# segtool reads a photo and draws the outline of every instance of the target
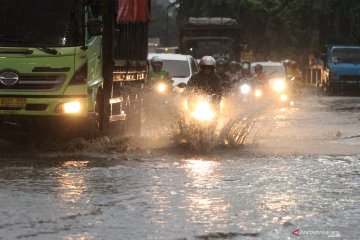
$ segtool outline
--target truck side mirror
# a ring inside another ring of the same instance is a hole
[[[98,19],[89,19],[88,23],[87,24],[87,29],[88,31],[91,36],[98,36],[103,34],[103,32],[104,26],[102,21]]]

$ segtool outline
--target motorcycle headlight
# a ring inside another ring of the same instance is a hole
[[[280,99],[282,102],[286,102],[288,100],[288,96],[285,94],[281,94]]]
[[[259,89],[258,88],[255,92],[255,97],[261,97],[262,95],[262,91]]]
[[[175,92],[180,93],[180,94],[184,92],[185,90],[185,88],[176,87],[175,90]]]
[[[240,92],[245,95],[249,94],[251,90],[251,89],[250,85],[246,84],[242,84],[240,87]]]
[[[167,85],[163,83],[159,83],[156,87],[157,91],[161,93],[163,93],[167,91],[168,86]]]
[[[213,119],[215,115],[210,105],[207,101],[199,101],[194,107],[194,109],[192,113],[191,112],[192,117],[199,121],[210,121]]]
[[[275,80],[273,83],[273,87],[274,91],[279,92],[279,93],[284,91],[286,87],[286,85],[285,80],[279,79]]]

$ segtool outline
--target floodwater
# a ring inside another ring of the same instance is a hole
[[[360,98],[324,97],[305,95],[295,101],[294,107],[273,109],[258,117],[245,145],[236,147],[219,147],[207,153],[199,154],[172,144],[170,140],[150,138],[127,142],[101,139],[94,143],[78,142],[59,147],[44,148],[28,147],[20,152],[20,145],[13,145],[5,141],[1,142],[0,181],[0,239],[330,239],[359,239],[360,231],[360,121]]]

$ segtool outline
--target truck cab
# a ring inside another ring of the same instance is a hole
[[[179,50],[181,54],[190,55],[197,59],[201,59],[203,56],[210,55],[216,59],[223,58],[229,61],[237,60],[238,62],[241,58],[241,48],[238,44],[240,41],[240,27],[236,20],[231,18],[195,18],[191,17],[186,20],[178,20],[179,36]]]
[[[347,89],[351,89],[360,87],[360,46],[333,45],[329,45],[325,47],[323,54],[324,69],[322,73],[321,80],[321,86],[326,94],[331,95],[335,93],[341,93]]]
[[[52,128],[59,134],[67,135],[83,128],[83,134],[93,138],[98,130],[115,122],[127,122],[126,126],[137,123],[135,127],[139,132],[140,114],[140,92],[143,84],[147,77],[147,66],[146,62],[148,39],[148,25],[150,10],[150,1],[130,0],[46,0],[39,4],[39,0],[17,0],[5,1],[1,0],[2,6],[0,10],[0,85],[0,126],[2,130],[9,130],[9,126],[24,126],[24,129],[32,129],[35,125]],[[129,12],[135,5],[138,12]]]

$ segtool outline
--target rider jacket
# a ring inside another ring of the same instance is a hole
[[[216,73],[221,77],[222,81],[222,85],[225,90],[229,90],[230,89],[232,84],[230,75],[226,73]]]
[[[198,91],[206,94],[211,95],[215,94],[221,96],[223,92],[222,80],[220,76],[214,72],[209,75],[206,75],[201,71],[192,76],[188,82],[188,88],[195,89],[193,90]]]
[[[166,71],[162,69],[158,72],[152,71],[149,72],[148,79],[148,83],[150,84],[154,84],[160,81],[163,81],[167,83],[171,83],[171,78],[170,74]]]

